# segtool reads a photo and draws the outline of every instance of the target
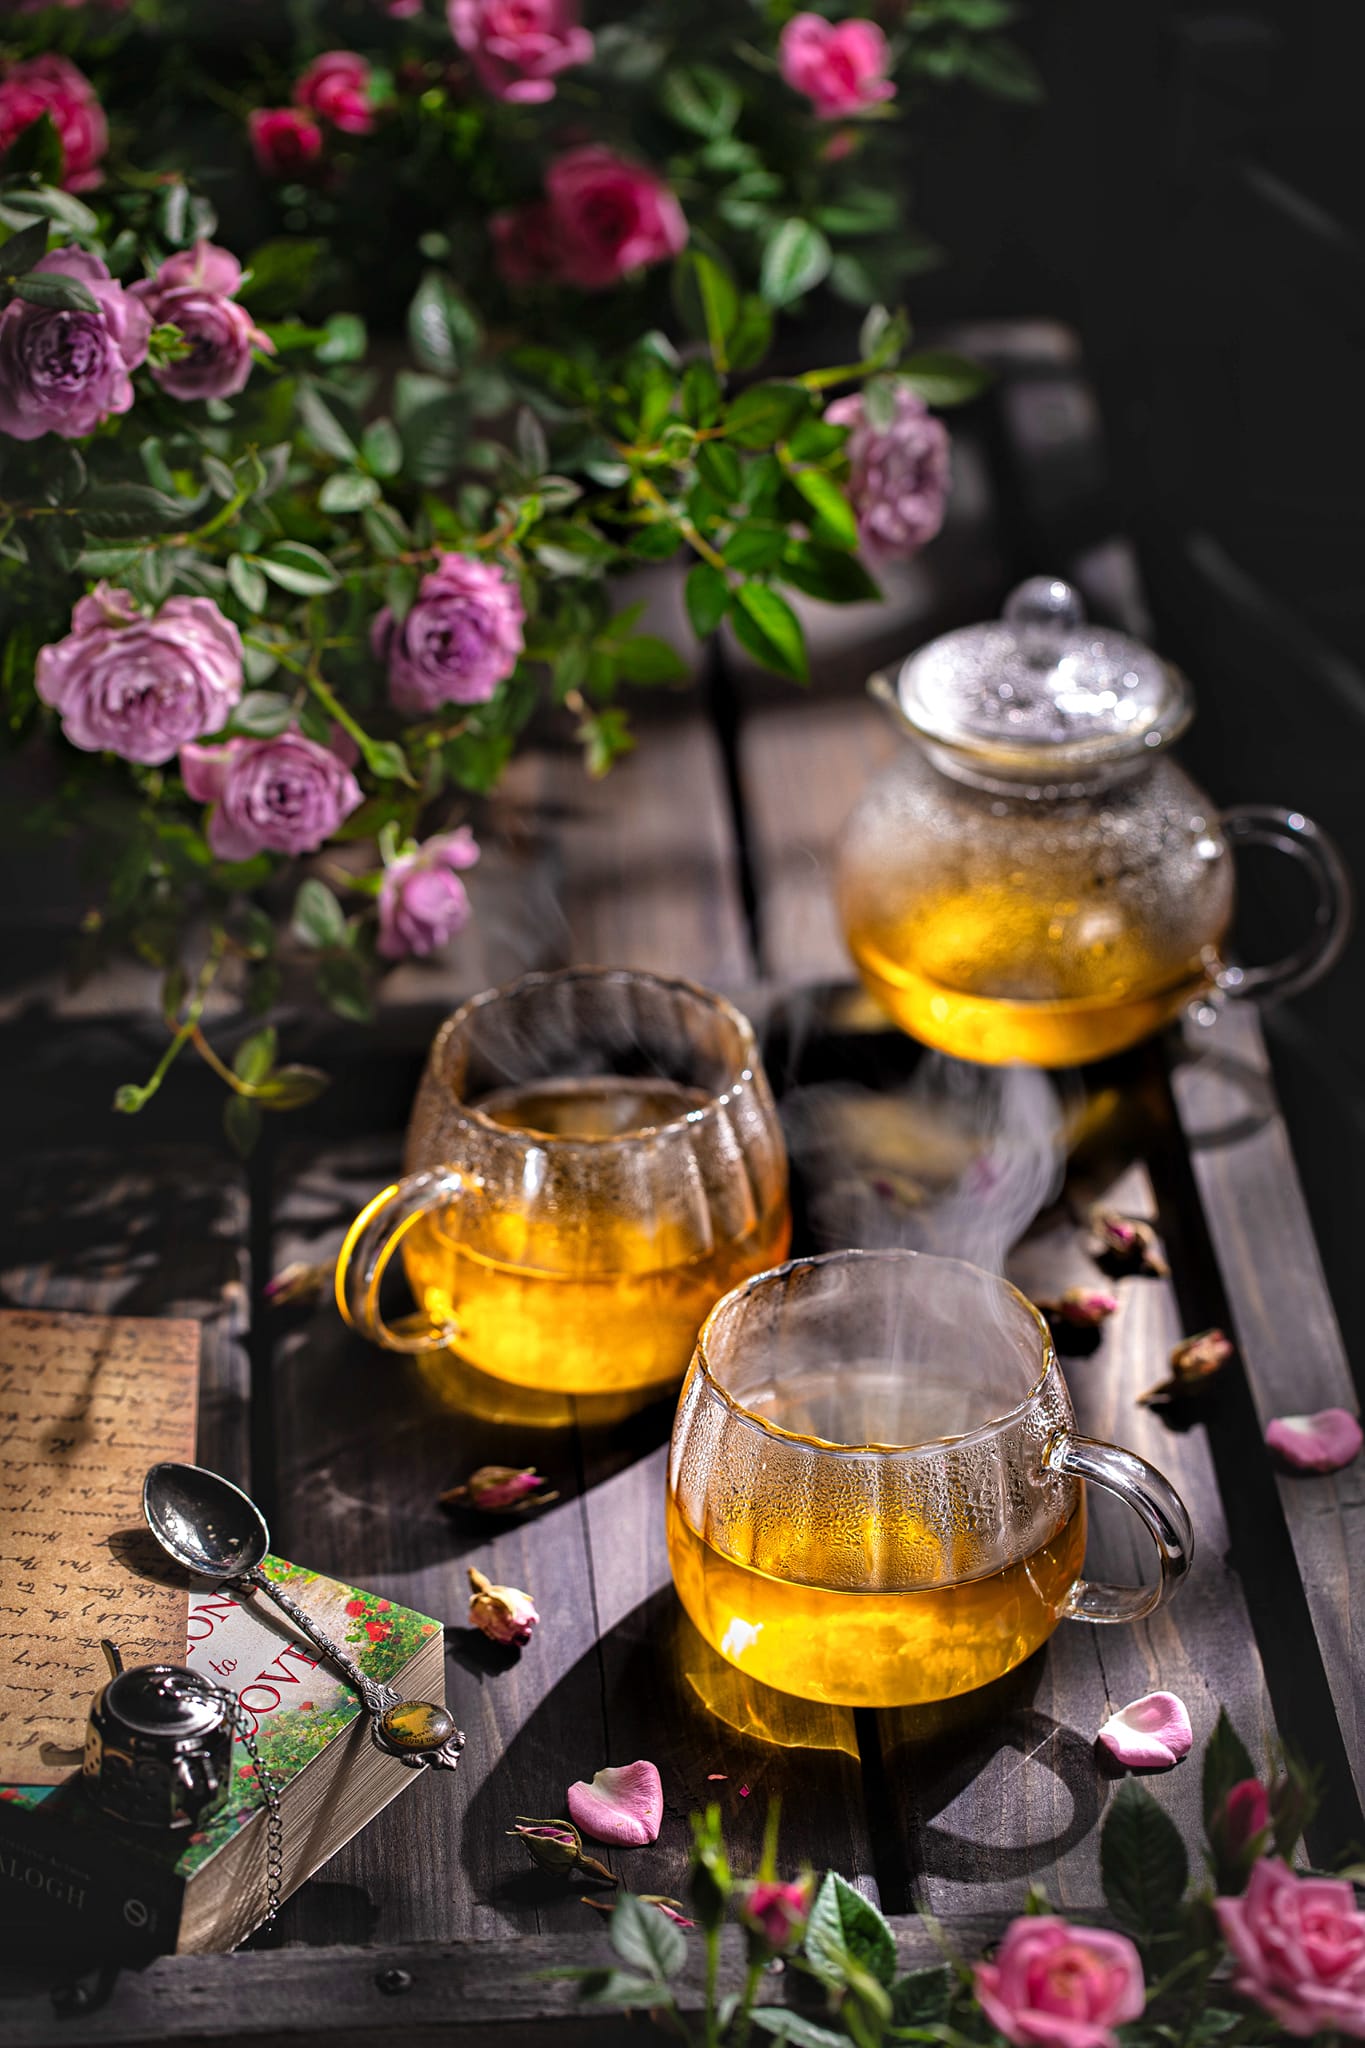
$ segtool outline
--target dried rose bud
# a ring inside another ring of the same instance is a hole
[[[1065,1290],[1058,1299],[1036,1301],[1036,1305],[1046,1317],[1083,1329],[1097,1329],[1118,1307],[1117,1297],[1104,1290],[1082,1286],[1074,1286]]]
[[[1200,1391],[1206,1382],[1218,1374],[1234,1354],[1234,1346],[1221,1329],[1212,1328],[1184,1339],[1170,1353],[1171,1377],[1137,1397],[1141,1406],[1193,1395]]]
[[[615,1886],[619,1881],[615,1874],[597,1859],[585,1853],[579,1832],[570,1821],[558,1819],[539,1820],[528,1817],[518,1817],[516,1824],[507,1834],[521,1841],[534,1861],[543,1868],[561,1874],[575,1872]]]
[[[741,1917],[772,1951],[779,1954],[793,1946],[804,1930],[810,1909],[812,1889],[810,1877],[792,1882],[758,1880],[750,1886],[741,1906]]]
[[[685,1914],[680,1901],[660,1895],[636,1894],[638,1902],[654,1906],[665,1917],[684,1929],[695,1929],[699,1923]],[[615,1909],[615,1903],[585,1896],[581,1902],[609,1916]]]
[[[273,1307],[314,1299],[331,1286],[335,1269],[335,1261],[311,1264],[299,1260],[288,1264],[267,1282],[263,1290],[264,1299]]]
[[[519,1646],[526,1644],[539,1620],[538,1611],[529,1595],[515,1588],[494,1585],[478,1569],[470,1567],[468,1575],[472,1590],[469,1608],[469,1622],[495,1642]]]
[[[1169,1273],[1169,1267],[1161,1252],[1155,1231],[1145,1220],[1125,1216],[1116,1211],[1097,1209],[1091,1217],[1092,1247],[1098,1256],[1106,1258],[1125,1271],[1163,1277]]]
[[[560,1498],[556,1492],[547,1489],[548,1483],[531,1468],[514,1468],[491,1465],[478,1468],[468,1480],[449,1489],[440,1496],[441,1505],[472,1508],[485,1513],[508,1514],[521,1512],[530,1507],[545,1505]]]

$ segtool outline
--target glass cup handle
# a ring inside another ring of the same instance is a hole
[[[380,1291],[391,1259],[409,1230],[426,1214],[475,1190],[479,1183],[451,1168],[445,1167],[409,1176],[379,1193],[364,1207],[349,1228],[339,1254],[335,1271],[335,1301],[345,1321],[369,1340],[391,1350],[414,1353],[450,1344],[459,1333],[453,1320],[441,1325],[433,1321],[417,1332],[397,1331],[385,1321],[380,1308]]]
[[[1117,1446],[1066,1433],[1057,1433],[1048,1444],[1043,1456],[1044,1469],[1099,1485],[1134,1509],[1152,1536],[1158,1553],[1160,1572],[1156,1584],[1144,1587],[1124,1587],[1079,1579],[1063,1606],[1064,1616],[1098,1623],[1129,1622],[1145,1617],[1170,1596],[1187,1573],[1193,1558],[1193,1532],[1186,1507],[1164,1476],[1142,1458]]]
[[[1302,945],[1280,961],[1249,967],[1223,963],[1213,968],[1212,981],[1218,993],[1229,997],[1288,996],[1310,985],[1329,969],[1340,955],[1351,925],[1352,887],[1346,866],[1331,839],[1301,813],[1258,804],[1231,808],[1220,817],[1224,833],[1234,846],[1250,844],[1273,847],[1299,861],[1310,873],[1316,894],[1311,932]]]

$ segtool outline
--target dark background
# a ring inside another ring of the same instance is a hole
[[[1217,800],[1279,802],[1305,810],[1336,838],[1359,885],[1365,881],[1365,414],[1359,394],[1365,321],[1365,178],[1361,154],[1362,10],[1346,0],[1265,0],[1221,8],[1169,0],[1035,0],[1016,32],[1044,78],[1044,104],[1013,110],[963,94],[928,110],[915,213],[952,257],[912,295],[918,320],[1032,315],[1066,321],[1078,331],[1102,412],[1108,472],[1073,543],[1126,531],[1137,545],[1158,646],[1191,676],[1200,712],[1181,755]],[[1354,1358],[1365,1358],[1365,1307],[1353,1286],[1365,1213],[1365,934],[1322,985],[1266,1014],[1268,1039],[1338,1311]],[[1249,875],[1238,939],[1248,957],[1269,957],[1301,901],[1266,855]],[[1021,570],[1056,570],[1057,561],[1020,561]]]

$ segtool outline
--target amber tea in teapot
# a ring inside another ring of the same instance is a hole
[[[1301,814],[1248,806],[1220,814],[1164,749],[1190,722],[1190,694],[1180,675],[1134,639],[1085,624],[1077,596],[1066,584],[1038,578],[1013,595],[1000,622],[946,634],[906,661],[895,684],[873,679],[912,739],[864,793],[845,829],[838,862],[838,896],[848,944],[865,982],[905,1030],[942,1050],[975,1061],[1063,1066],[1108,1056],[1158,1029],[1198,998],[1291,990],[1323,972],[1338,952],[1347,921],[1348,883],[1333,848]],[[1299,953],[1271,967],[1240,968],[1223,953],[1234,905],[1231,845],[1245,840],[1271,844],[1297,855],[1311,871],[1318,896],[1314,931]]]

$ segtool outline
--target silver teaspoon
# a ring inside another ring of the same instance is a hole
[[[257,1590],[271,1600],[342,1674],[360,1698],[369,1715],[374,1743],[410,1766],[434,1765],[454,1770],[465,1741],[447,1708],[435,1703],[402,1699],[393,1687],[375,1683],[260,1567],[269,1547],[269,1531],[260,1510],[244,1492],[213,1471],[187,1464],[161,1461],[148,1469],[143,1486],[143,1512],[150,1530],[167,1555],[197,1576]]]

